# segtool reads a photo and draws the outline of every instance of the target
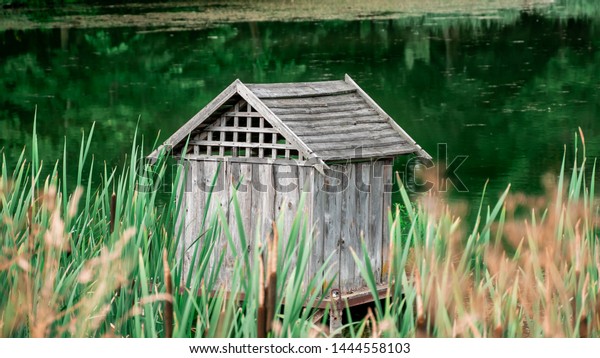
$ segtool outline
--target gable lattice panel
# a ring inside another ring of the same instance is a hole
[[[190,143],[188,152],[197,156],[237,157],[275,159],[281,158],[288,159],[303,159],[297,149],[275,128],[251,106],[242,100],[234,105],[231,111],[224,113],[214,122],[197,134]]]

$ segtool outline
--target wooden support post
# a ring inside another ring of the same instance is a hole
[[[341,336],[342,330],[341,332],[342,322],[343,306],[342,302],[341,293],[339,289],[332,289],[330,296],[330,302],[331,310],[329,324],[330,334],[334,337]]]

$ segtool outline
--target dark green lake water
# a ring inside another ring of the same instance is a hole
[[[418,142],[437,159],[438,143],[447,143],[449,160],[458,155],[468,155],[467,159],[457,172],[470,192],[455,195],[474,202],[480,196],[486,179],[490,180],[490,194],[493,198],[510,183],[519,191],[539,192],[541,174],[558,171],[566,144],[571,157],[574,136],[580,126],[585,134],[588,156],[600,155],[600,18],[539,12],[518,12],[507,18],[481,19],[458,15],[441,19],[433,15],[393,20],[235,23],[194,31],[168,31],[144,32],[137,28],[55,29],[0,32],[0,146],[9,163],[15,163],[24,146],[30,143],[36,105],[41,155],[47,164],[62,158],[63,142],[67,139],[67,157],[74,176],[82,130],[88,132],[94,121],[97,127],[91,149],[97,163],[119,164],[131,147],[136,125],[148,149],[159,134],[162,141],[185,122],[234,79],[238,78],[245,82],[278,82],[341,79],[347,72]]]

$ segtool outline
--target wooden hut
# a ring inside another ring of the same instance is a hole
[[[178,199],[183,202],[183,236],[180,247],[191,247],[198,238],[209,186],[214,177],[218,178],[212,190],[211,206],[221,205],[233,227],[235,214],[228,206],[232,192],[232,185],[239,183],[238,198],[246,231],[266,236],[274,219],[283,214],[286,231],[291,226],[302,192],[306,193],[304,211],[315,240],[308,275],[312,276],[328,257],[333,254],[334,273],[332,286],[343,295],[359,295],[366,287],[355,264],[349,248],[361,252],[360,237],[364,238],[376,277],[384,288],[387,245],[387,211],[391,204],[392,163],[394,157],[413,153],[430,158],[428,154],[347,75],[344,80],[301,83],[245,84],[237,79],[186,123],[163,144],[176,156],[182,156],[184,148],[188,182],[184,196]],[[193,268],[192,250],[182,250],[184,273]],[[220,279],[227,280],[227,274],[233,266],[231,255],[226,254]],[[160,148],[150,156],[156,156]],[[287,237],[284,231],[279,237]]]

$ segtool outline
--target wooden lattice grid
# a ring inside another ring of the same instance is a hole
[[[208,156],[275,159],[289,159],[304,160],[299,151],[247,102],[241,100],[233,106],[232,110],[224,113],[214,122],[205,128],[191,140],[188,152],[200,157]]]

